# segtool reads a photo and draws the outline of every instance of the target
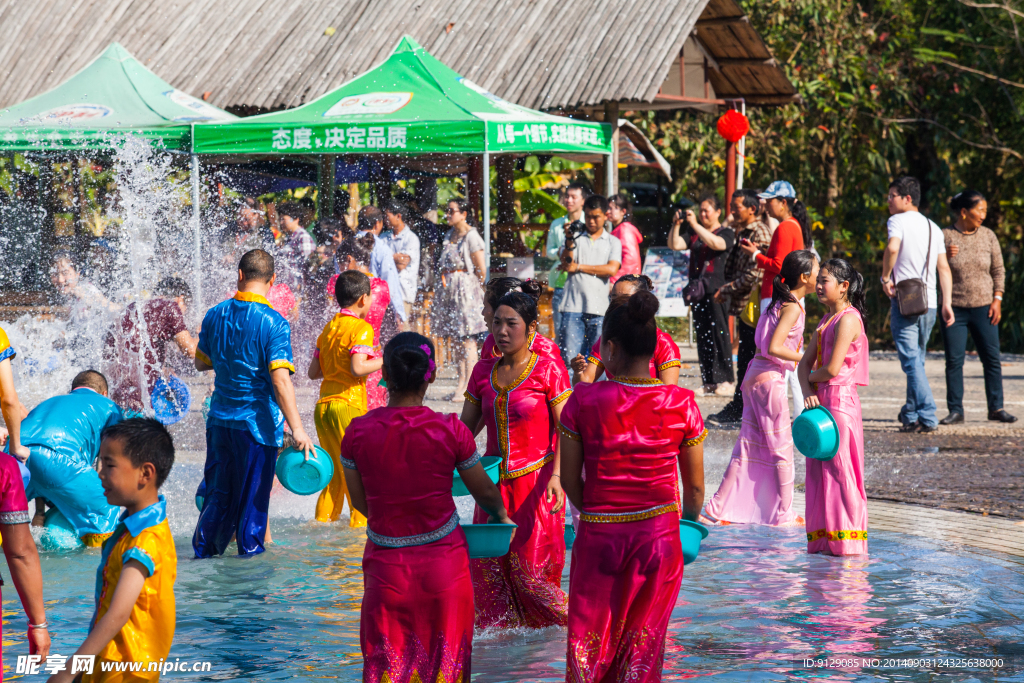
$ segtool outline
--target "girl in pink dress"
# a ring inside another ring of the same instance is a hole
[[[470,681],[474,623],[473,590],[467,544],[451,493],[453,468],[458,470],[467,488],[493,522],[511,523],[497,489],[484,471],[471,432],[453,415],[443,415],[423,406],[424,394],[437,375],[432,342],[414,332],[399,333],[385,348],[383,372],[389,388],[389,403],[352,420],[341,443],[341,460],[354,507],[368,517],[367,540],[363,559],[364,591],[361,612],[360,635],[365,681]]]
[[[530,335],[535,334],[538,314],[535,300],[525,293],[515,292],[504,295],[497,304],[492,329],[501,357],[479,360],[471,376],[461,417],[463,423],[477,432],[485,424],[487,432],[486,455],[501,457],[499,490],[510,516],[519,527],[508,554],[500,558],[472,560],[472,568],[478,627],[510,628],[523,627],[537,628],[566,624],[566,597],[560,586],[565,557],[563,497],[558,448],[551,445],[564,400],[571,394],[567,373],[558,361],[541,357],[527,346]],[[487,513],[478,506],[473,519],[477,523],[486,521]]]
[[[650,363],[650,376],[661,380],[665,385],[677,385],[681,365],[680,352],[671,336],[657,328],[657,344]],[[580,353],[572,361],[573,376],[571,381],[574,386],[579,382],[591,383],[596,381],[604,374],[608,374],[601,360],[600,351],[601,340],[599,336],[586,359]],[[628,297],[637,291],[652,291],[653,283],[648,276],[628,274],[619,279],[612,288],[611,298]]]
[[[371,282],[372,306],[365,319],[374,328],[374,344],[377,349],[386,344],[390,340],[381,336],[382,330],[390,301],[390,294],[386,281],[376,277],[370,272],[370,260],[374,244],[374,235],[368,234],[361,237],[350,237],[339,246],[337,254],[338,263],[343,270],[357,270],[367,275]],[[366,385],[368,410],[383,406],[387,403],[387,389],[381,385],[382,373],[378,370],[368,376]],[[328,282],[327,291],[333,301],[336,275]]]
[[[863,277],[844,259],[832,259],[823,263],[817,278],[816,295],[829,310],[819,325],[798,370],[805,398],[806,410],[821,405],[831,413],[839,428],[839,450],[831,460],[824,461],[808,458],[806,462],[806,525],[809,553],[846,555],[867,553],[868,515],[863,471],[864,447],[861,405],[856,387],[868,385],[868,344],[862,318],[864,301]]]
[[[758,352],[748,367],[742,388],[744,403],[740,433],[719,488],[705,506],[703,516],[712,523],[762,524],[775,526],[797,524],[801,521],[792,507],[794,480],[794,448],[786,389],[786,373],[794,370],[801,359],[805,324],[805,311],[799,302],[814,287],[819,268],[814,254],[807,249],[787,254],[774,285],[772,302],[760,317],[754,334]]]
[[[541,291],[541,286],[533,280],[524,281],[513,277],[495,278],[488,282],[484,298],[483,317],[489,331],[493,322],[494,313],[497,303],[504,294],[514,291],[522,292],[539,302]],[[554,359],[562,363],[560,350],[555,342],[535,331],[530,335],[528,346],[531,351],[536,353],[540,356]],[[502,355],[495,343],[493,334],[488,334],[483,344],[481,358],[498,358]]]
[[[649,361],[655,349],[657,297],[642,290],[610,307],[604,319],[601,351],[606,366],[614,377],[610,381],[579,385],[562,412],[560,423],[563,479],[567,495],[582,511],[580,526],[572,551],[570,582],[566,681],[575,682],[622,681],[649,683],[661,681],[668,623],[679,593],[683,570],[679,517],[696,520],[703,501],[703,440],[707,434],[692,391],[648,377]],[[677,464],[682,474],[682,497],[678,489]]]

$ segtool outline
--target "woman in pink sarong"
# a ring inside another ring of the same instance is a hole
[[[389,403],[352,420],[341,443],[341,460],[354,507],[368,517],[366,545],[363,558],[364,589],[360,623],[360,637],[364,663],[363,680],[374,683],[385,681],[470,681],[474,623],[473,589],[467,543],[451,493],[453,468],[458,470],[467,488],[495,522],[511,523],[496,488],[482,468],[472,434],[454,415],[442,415],[422,405],[428,385],[437,377],[432,343],[423,336],[409,332],[397,335],[384,349],[384,374],[389,386]]]
[[[868,385],[868,344],[862,318],[864,297],[863,277],[844,259],[831,259],[823,264],[817,279],[816,295],[829,310],[819,325],[798,370],[808,410],[821,404],[831,413],[839,428],[839,450],[831,460],[824,461],[808,458],[806,462],[806,525],[809,553],[840,555],[867,553],[868,514],[863,471],[864,461],[864,443],[861,407],[856,387]]]
[[[382,339],[382,330],[390,301],[390,294],[386,281],[374,276],[370,270],[370,261],[374,243],[374,235],[366,235],[346,240],[339,248],[337,255],[339,266],[344,270],[357,270],[370,278],[373,301],[365,319],[374,329],[374,345],[378,348],[388,343],[388,338]],[[366,384],[368,411],[387,404],[387,389],[381,385],[382,373],[378,370],[368,376]],[[329,281],[327,287],[328,294],[333,302],[335,283],[338,275],[334,275]]]
[[[648,364],[656,345],[657,297],[643,290],[626,300],[616,299],[605,314],[601,354],[613,380],[578,386],[562,413],[560,423],[563,479],[567,495],[582,511],[580,526],[572,551],[570,582],[566,680],[571,682],[626,681],[633,683],[655,683],[661,680],[669,619],[678,597],[684,569],[678,518],[697,519],[703,500],[703,440],[707,434],[692,391],[648,377]],[[682,501],[679,494],[677,464],[683,476]]]
[[[460,420],[476,432],[485,424],[487,432],[486,455],[501,457],[499,491],[512,520],[519,526],[507,556],[471,561],[478,627],[535,628],[566,624],[566,596],[560,587],[565,558],[564,525],[564,495],[560,481],[559,451],[552,437],[564,402],[571,393],[566,371],[558,361],[539,356],[529,348],[528,341],[537,328],[537,301],[523,292],[513,292],[502,296],[495,311],[492,331],[502,358],[485,358],[478,362],[471,375]],[[487,513],[478,506],[473,518],[476,523],[486,521]]]
[[[759,320],[754,334],[758,352],[748,367],[742,388],[744,403],[740,433],[719,488],[705,506],[702,516],[712,523],[737,523],[779,526],[797,524],[802,522],[792,507],[794,480],[794,449],[786,390],[786,373],[793,371],[801,358],[806,313],[799,302],[814,287],[818,271],[817,260],[811,251],[801,250],[792,252],[785,257],[780,275],[775,278],[773,300]]]

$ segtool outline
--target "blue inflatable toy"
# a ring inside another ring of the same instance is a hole
[[[286,489],[298,495],[309,495],[320,492],[330,481],[334,474],[334,464],[329,454],[319,446],[314,446],[314,451],[307,462],[303,451],[290,447],[281,452],[277,460],[276,469],[277,478]]]
[[[187,385],[178,378],[172,375],[166,378],[161,378],[156,381],[151,395],[152,405],[157,420],[165,425],[171,425],[181,420],[188,413],[191,403],[191,396]]]
[[[67,519],[56,507],[48,510],[45,515],[44,529],[40,538],[40,548],[44,550],[73,550],[84,546],[75,529]]]

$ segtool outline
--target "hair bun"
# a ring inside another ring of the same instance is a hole
[[[637,323],[645,325],[652,321],[659,309],[659,302],[657,297],[650,292],[642,290],[638,290],[628,298],[627,307],[630,318]]]
[[[375,236],[371,233],[368,233],[356,238],[357,243],[364,249],[372,251],[375,246],[376,242]]]
[[[541,295],[542,289],[539,283],[529,278],[528,280],[522,281],[520,285],[520,289],[523,293],[528,295],[535,300],[539,301]]]

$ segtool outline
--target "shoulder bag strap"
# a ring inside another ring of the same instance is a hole
[[[927,276],[929,271],[930,257],[930,247],[932,240],[931,220],[921,214],[926,222],[926,228],[928,232],[928,244],[923,272],[921,280],[927,285]]]

